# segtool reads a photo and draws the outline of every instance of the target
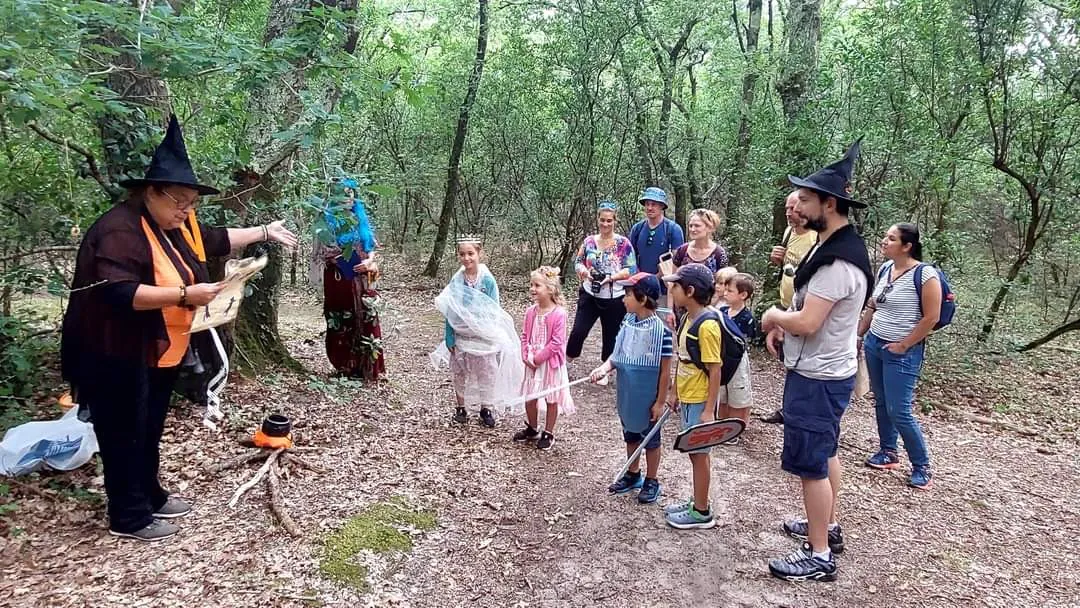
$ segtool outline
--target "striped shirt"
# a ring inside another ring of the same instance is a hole
[[[904,340],[911,333],[922,318],[921,304],[914,281],[916,267],[912,267],[894,281],[890,281],[893,265],[891,261],[885,263],[879,271],[878,278],[872,295],[870,304],[876,308],[871,324],[870,331],[876,336],[886,342],[898,342]],[[939,279],[938,273],[932,265],[924,264],[921,277],[923,286],[929,281]],[[881,300],[884,292],[884,301]]]
[[[673,347],[672,332],[660,318],[654,314],[639,320],[636,314],[630,313],[625,316],[616,339],[616,344],[611,358],[614,365],[649,367],[660,367],[662,360],[673,356]]]

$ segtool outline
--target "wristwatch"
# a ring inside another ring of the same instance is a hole
[[[188,306],[187,300],[186,289],[186,285],[180,285],[180,297],[179,306],[184,307]]]

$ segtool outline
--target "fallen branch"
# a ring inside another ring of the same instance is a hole
[[[275,454],[268,459],[270,466],[268,480],[268,489],[270,496],[270,504],[271,510],[286,531],[294,537],[300,537],[302,534],[299,528],[285,509],[283,501],[280,494],[280,470]]]
[[[267,456],[267,450],[261,450],[254,453],[245,453],[226,461],[206,467],[206,472],[211,474],[218,473],[235,468]]]
[[[240,486],[234,494],[228,504],[229,508],[234,508],[238,500],[245,492],[258,483],[269,470],[284,448],[278,448],[267,458],[265,462],[251,479]]]
[[[285,462],[294,464],[317,473],[325,473],[326,470],[293,453],[287,452],[282,455],[281,457]]]
[[[967,420],[1010,431],[1027,436],[1037,436],[1041,434],[1034,430],[1019,426],[1009,422],[990,418],[972,413],[954,406],[943,404],[935,404],[935,408],[939,409]]]

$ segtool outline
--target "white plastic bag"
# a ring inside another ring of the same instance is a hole
[[[0,475],[19,476],[47,467],[64,471],[76,469],[89,461],[98,450],[98,444],[91,424],[77,419],[78,407],[72,407],[58,420],[29,422],[9,429],[0,443]]]

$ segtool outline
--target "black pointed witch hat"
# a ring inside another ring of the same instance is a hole
[[[130,179],[119,182],[122,187],[130,188],[148,184],[175,184],[189,187],[198,191],[200,195],[211,195],[221,193],[218,189],[199,183],[190,162],[179,123],[175,115],[171,115],[167,131],[164,139],[154,152],[151,163],[144,177],[140,179]]]
[[[805,187],[834,197],[845,202],[852,207],[865,209],[868,205],[850,198],[852,188],[850,182],[856,160],[860,152],[861,137],[848,149],[843,158],[829,165],[815,173],[805,178],[789,175],[788,178],[791,184],[797,187]]]

